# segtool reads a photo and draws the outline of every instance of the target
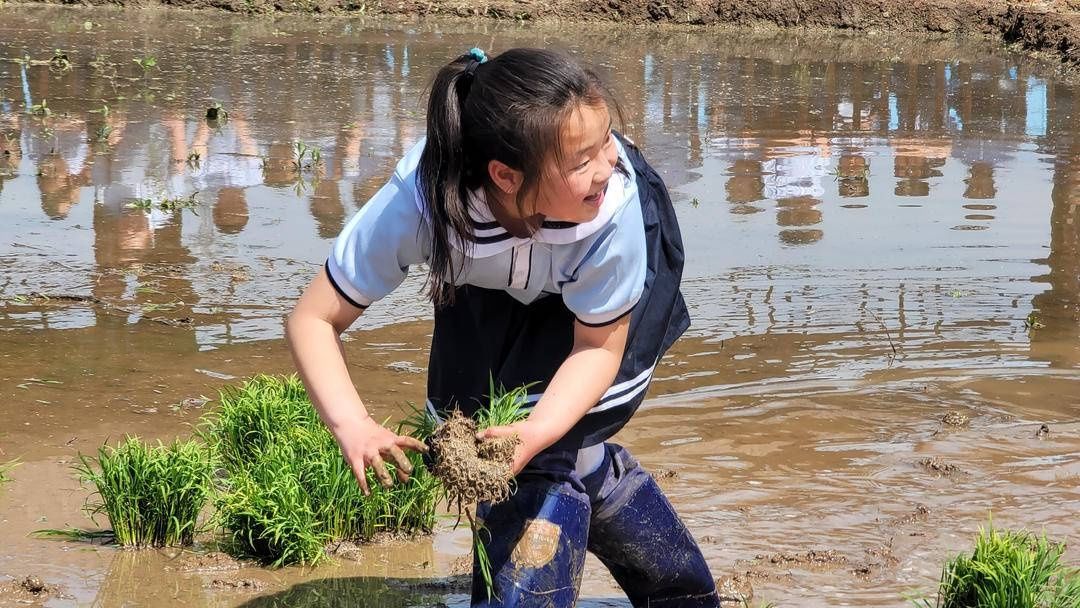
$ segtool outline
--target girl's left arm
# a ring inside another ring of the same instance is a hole
[[[558,369],[535,408],[526,420],[511,425],[489,428],[477,435],[481,439],[517,434],[521,441],[515,453],[513,473],[518,474],[532,458],[564,436],[600,399],[611,386],[621,365],[627,338],[630,315],[628,314],[614,322],[596,328],[576,321],[574,328],[574,345],[570,354]]]

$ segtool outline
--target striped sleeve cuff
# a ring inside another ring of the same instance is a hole
[[[600,315],[575,315],[577,322],[585,326],[594,328],[606,326],[617,322],[632,312],[636,304],[636,301],[631,303],[623,309],[619,311],[607,313]]]
[[[353,306],[361,309],[365,309],[372,303],[371,299],[366,297],[353,287],[349,281],[344,277],[344,273],[334,262],[332,256],[326,260],[325,267],[327,275],[331,284],[340,296]]]

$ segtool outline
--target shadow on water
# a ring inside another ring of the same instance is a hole
[[[450,581],[443,579],[402,579],[366,577],[348,577],[320,579],[297,584],[284,591],[254,598],[241,604],[237,608],[351,608],[359,606],[377,606],[381,608],[464,608],[469,606],[468,580]],[[627,600],[596,598],[588,598],[575,604],[582,608],[622,608],[630,606]]]

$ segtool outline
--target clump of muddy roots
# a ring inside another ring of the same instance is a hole
[[[441,480],[447,495],[448,502],[460,507],[476,502],[500,503],[509,497],[513,477],[512,468],[514,451],[520,440],[515,436],[503,437],[481,441],[476,438],[478,427],[474,420],[454,411],[448,419],[435,433],[430,440],[433,459],[432,473]]]

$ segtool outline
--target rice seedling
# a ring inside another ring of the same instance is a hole
[[[220,102],[215,102],[207,108],[205,115],[206,120],[211,121],[223,121],[227,120],[229,115],[228,111],[224,109]]]
[[[408,482],[384,489],[369,470],[370,496],[365,497],[330,431],[323,425],[297,376],[259,376],[222,392],[220,411],[206,418],[201,434],[213,448],[227,474],[218,503],[220,524],[243,551],[277,566],[293,563],[312,563],[321,560],[326,543],[347,540],[368,540],[380,532],[429,533],[434,527],[436,506],[441,500],[441,486],[425,467],[420,455],[410,455],[414,471]]]
[[[95,134],[92,141],[96,143],[107,143],[109,137],[112,133],[112,128],[108,125],[101,125],[96,129]]]
[[[496,391],[493,379],[489,378],[489,403],[478,411],[474,417],[477,422],[478,431],[491,427],[509,425],[523,420],[528,417],[528,411],[524,409],[528,395],[528,391],[532,384],[519,387],[509,391],[502,387]]]
[[[242,466],[231,471],[216,501],[218,523],[227,533],[239,552],[262,560],[273,566],[318,563],[325,556],[324,545],[331,538],[324,532],[320,531],[314,510],[297,474],[296,453],[288,444],[271,444]]]
[[[150,55],[149,55],[133,59],[133,62],[141,67],[144,73],[144,74],[157,65],[157,61],[155,56]]]
[[[158,207],[163,211],[173,211],[179,209],[193,209],[197,207],[198,203],[196,198],[197,192],[194,192],[187,196],[166,197],[159,203]]]
[[[292,162],[294,170],[299,173],[305,170],[314,170],[322,164],[321,153],[321,148],[314,146],[310,146],[301,141],[295,141],[293,147],[293,155],[294,157]]]
[[[30,113],[35,116],[46,118],[51,116],[52,112],[47,103],[47,99],[42,99],[41,103],[37,104],[33,104],[30,108]]]
[[[305,388],[297,376],[280,376],[258,375],[239,386],[227,387],[220,392],[220,411],[205,418],[201,433],[211,447],[219,454],[226,469],[231,470],[242,468],[270,445],[287,440],[295,429],[316,427],[321,424],[316,411],[307,396]]]
[[[0,484],[7,483],[11,481],[11,477],[9,475],[10,471],[20,463],[16,460],[11,461],[6,463],[0,463]]]
[[[414,470],[407,482],[395,484],[389,488],[382,487],[372,473],[368,472],[368,483],[372,494],[363,499],[360,536],[367,540],[382,532],[393,532],[411,535],[429,533],[434,529],[437,505],[443,501],[443,491],[441,483],[425,466],[422,455],[412,453],[407,455]],[[394,476],[393,465],[388,465]]]
[[[75,467],[81,481],[94,483],[99,502],[87,502],[86,509],[91,518],[103,512],[107,517],[117,544],[138,547],[188,545],[192,543],[198,524],[198,516],[209,496],[213,466],[209,453],[202,444],[192,441],[176,441],[169,445],[161,444],[152,446],[135,437],[128,437],[115,448],[106,444],[101,447],[96,458],[80,455],[80,462]]]
[[[915,601],[915,605],[924,608],[1080,608],[1080,569],[1064,565],[1061,560],[1066,546],[1025,531],[996,531],[991,524],[978,532],[973,553],[969,556],[960,555],[947,562],[943,569],[935,603],[925,599]]]

